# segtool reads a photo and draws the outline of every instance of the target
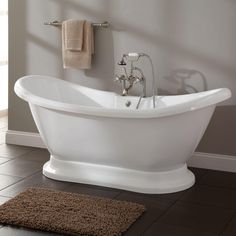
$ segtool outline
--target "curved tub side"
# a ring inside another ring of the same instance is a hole
[[[187,113],[184,113],[173,116],[163,117],[152,119],[128,119],[96,117],[71,113],[56,111],[33,105],[31,109],[39,130],[51,153],[51,159],[44,167],[44,174],[49,177],[54,179],[91,184],[98,184],[103,186],[120,188],[135,191],[147,193],[163,193],[179,191],[187,188],[193,185],[194,181],[194,177],[186,168],[186,162],[190,157],[200,140],[206,128],[212,114],[214,110],[214,106],[212,106]],[[127,176],[125,182],[123,176]]]

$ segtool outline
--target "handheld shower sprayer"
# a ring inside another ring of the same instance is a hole
[[[121,61],[118,62],[118,65],[123,65],[121,66],[126,65],[128,64],[125,62],[125,58],[127,61],[133,62],[138,61],[140,57],[145,56],[149,56],[143,53],[126,53],[128,54],[123,54]]]

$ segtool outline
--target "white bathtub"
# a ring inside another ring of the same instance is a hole
[[[226,88],[217,89],[188,95],[166,96],[156,97],[157,108],[152,109],[152,98],[146,98],[142,100],[139,111],[135,109],[139,97],[122,97],[114,93],[92,89],[51,77],[35,75],[21,78],[15,83],[15,91],[17,95],[28,102],[40,134],[51,155],[50,161],[44,165],[43,174],[50,178],[59,180],[91,184],[111,187],[145,193],[168,193],[183,190],[192,186],[195,181],[193,173],[187,169],[186,162],[193,153],[203,135],[213,113],[217,103],[227,99],[231,96],[230,90]],[[128,100],[132,102],[130,108],[125,105]]]

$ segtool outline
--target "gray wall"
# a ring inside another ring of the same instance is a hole
[[[232,98],[218,107],[206,133],[197,151],[236,155],[235,137],[236,133],[236,108],[236,29],[235,25],[236,19],[236,1],[230,0],[102,0],[9,0],[9,22],[10,26],[9,67],[9,129],[28,132],[37,132],[28,107],[25,102],[16,97],[13,91],[14,82],[21,76],[31,74],[44,74],[54,76],[99,89],[119,91],[118,85],[113,84],[114,73],[119,72],[116,63],[124,52],[141,51],[150,54],[155,64],[155,69],[158,74],[158,89],[160,94],[179,94],[188,93],[223,87],[229,87],[233,93]],[[93,67],[90,71],[62,70],[60,30],[56,27],[44,26],[43,22],[53,20],[61,20],[69,18],[85,18],[97,23],[107,19],[113,26],[109,29],[99,29],[95,31],[96,45],[96,53],[94,58]],[[150,69],[144,60],[142,66],[146,75],[150,77]],[[148,89],[152,91],[149,84]]]

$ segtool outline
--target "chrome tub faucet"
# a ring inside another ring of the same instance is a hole
[[[141,84],[142,88],[142,93],[140,96],[140,98],[136,107],[136,109],[138,109],[142,98],[146,97],[147,96],[146,87],[146,80],[144,75],[141,69],[135,66],[134,67],[134,63],[138,61],[141,57],[147,57],[149,60],[152,66],[153,78],[153,106],[155,109],[155,90],[156,92],[155,83],[154,72],[153,65],[151,59],[147,54],[141,53],[129,53],[127,54],[123,54],[122,58],[119,62],[118,65],[122,67],[123,71],[123,74],[119,75],[116,76],[115,81],[116,82],[120,82],[122,86],[122,91],[121,95],[124,96],[128,96],[130,91],[136,83]],[[127,72],[127,66],[128,68],[127,62],[130,62],[129,72]]]

